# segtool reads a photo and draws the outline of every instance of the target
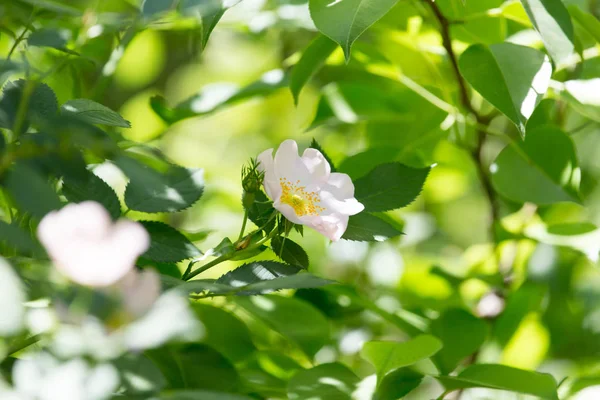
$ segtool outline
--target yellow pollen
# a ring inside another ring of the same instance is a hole
[[[315,192],[307,192],[305,186],[299,186],[301,180],[297,180],[295,184],[284,178],[280,178],[280,183],[282,190],[282,194],[280,200],[283,203],[292,207],[297,215],[300,216],[308,215],[313,216],[319,215],[320,212],[324,211],[324,208],[318,205],[320,201],[318,194]]]

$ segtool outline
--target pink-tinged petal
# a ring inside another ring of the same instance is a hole
[[[364,205],[353,198],[337,199],[332,193],[325,191],[320,191],[320,205],[326,209],[322,213],[322,215],[328,215],[337,213],[349,216],[357,214],[364,210]]]
[[[349,218],[347,215],[335,214],[324,216],[308,216],[302,217],[303,223],[307,226],[317,231],[332,241],[338,241],[344,233],[347,227]]]
[[[146,313],[151,307],[160,295],[161,291],[160,279],[158,273],[151,269],[146,269],[140,272],[133,268],[127,275],[117,283],[118,287],[121,292],[125,307],[129,312],[138,317]]]
[[[347,198],[354,197],[354,192],[355,190],[354,185],[351,179],[347,174],[341,173],[331,173],[327,182],[328,185],[332,187],[327,189],[331,192],[338,198]]]
[[[273,200],[278,199],[281,193],[281,188],[278,177],[275,173],[273,155],[273,149],[269,149],[262,152],[257,158],[258,162],[258,170],[264,173],[264,179],[263,184],[266,192],[269,197]]]
[[[331,170],[330,165],[321,152],[315,149],[311,148],[307,148],[303,153],[302,160],[314,180],[321,182],[326,182],[330,176]]]
[[[298,217],[296,213],[292,207],[287,204],[282,203],[278,200],[277,200],[273,202],[273,207],[277,210],[287,219],[292,222],[296,224],[301,224],[303,223],[300,217]]]
[[[133,269],[137,258],[149,247],[150,240],[148,234],[142,226],[136,222],[123,220],[113,224],[108,213],[100,204],[93,202],[86,202],[78,204],[71,204],[56,212],[51,213],[44,217],[38,227],[38,236],[54,263],[58,271],[76,283],[88,286],[98,287],[111,285],[120,279]]]
[[[274,159],[274,164],[275,174],[277,178],[284,178],[293,183],[297,182],[299,180],[301,185],[305,186],[312,183],[311,176],[303,161],[298,154],[298,146],[294,140],[285,140],[281,144],[276,153]]]

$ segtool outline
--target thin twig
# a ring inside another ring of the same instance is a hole
[[[463,107],[475,117],[478,126],[485,126],[490,122],[490,118],[482,116],[477,110],[475,110],[471,103],[467,86],[460,72],[456,54],[452,46],[452,41],[450,33],[450,22],[444,15],[434,0],[423,0],[429,5],[440,26],[440,30],[444,47],[448,55],[456,79],[458,83],[460,101]],[[471,150],[471,155],[477,169],[478,174],[482,187],[490,205],[490,216],[489,231],[494,242],[496,244],[495,223],[499,218],[499,208],[495,193],[492,186],[490,178],[483,159],[483,147],[485,142],[486,132],[482,129],[477,129],[477,141],[474,149]]]

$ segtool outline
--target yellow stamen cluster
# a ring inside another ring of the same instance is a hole
[[[299,186],[300,182],[298,179],[295,184],[291,182],[286,178],[280,178],[280,183],[282,190],[280,202],[291,206],[299,217],[306,215],[315,216],[321,212],[325,209],[317,204],[320,202],[319,195],[315,192],[307,192],[305,186]]]

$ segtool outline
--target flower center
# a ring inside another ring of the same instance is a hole
[[[317,204],[320,202],[319,195],[315,192],[307,192],[305,186],[299,186],[300,181],[299,180],[294,183],[291,182],[285,178],[280,178],[280,183],[282,190],[280,201],[292,207],[298,216],[310,215],[313,216],[317,215],[325,209]]]

